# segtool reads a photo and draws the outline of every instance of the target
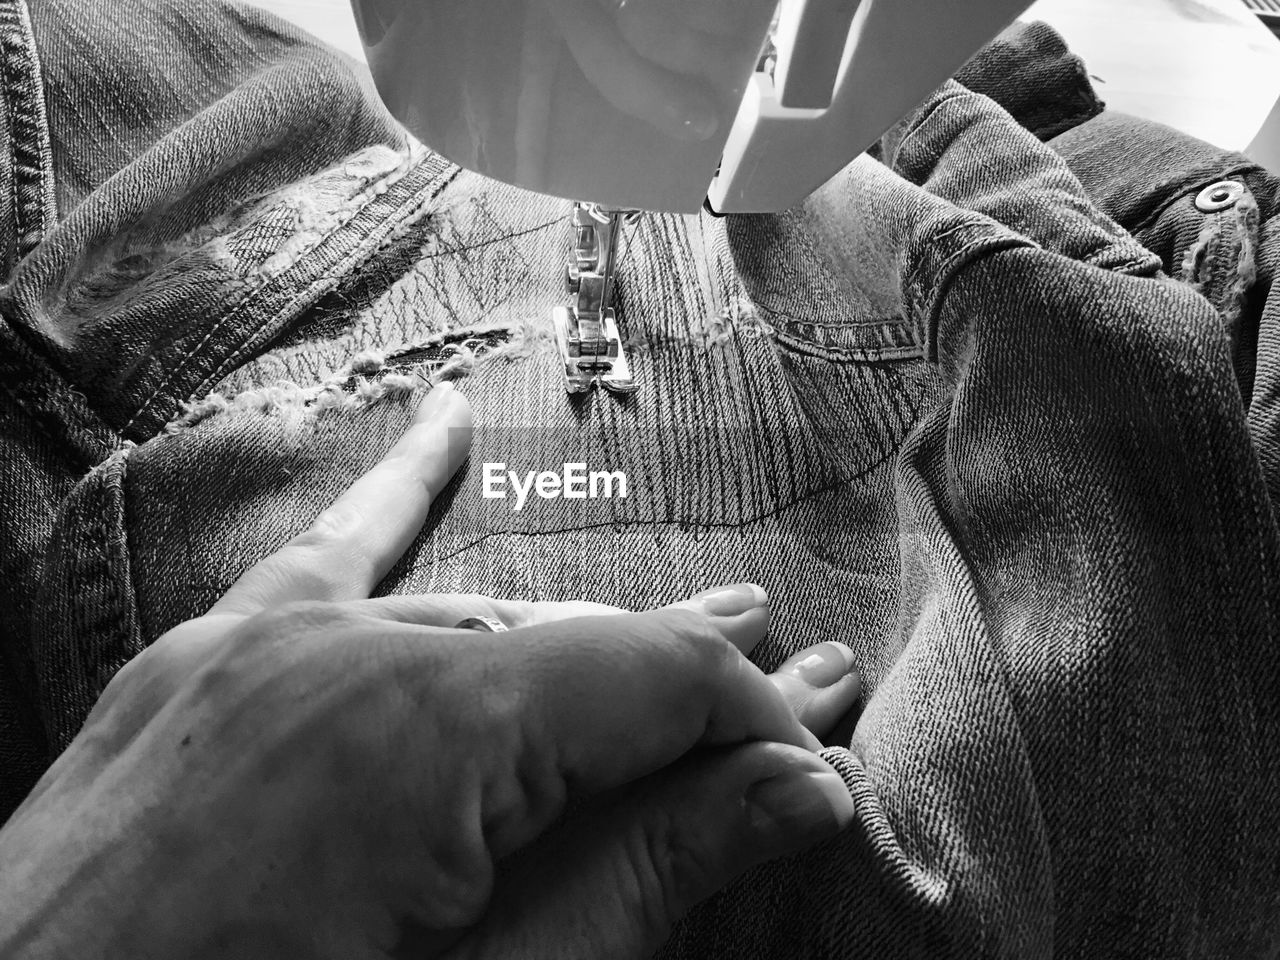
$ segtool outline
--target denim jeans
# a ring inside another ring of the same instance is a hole
[[[264,13],[219,3],[126,1],[110,11],[70,0],[0,0],[3,99],[0,465],[3,659],[0,692],[4,809],[9,810],[74,734],[111,674],[172,625],[203,612],[248,566],[289,539],[390,445],[431,378],[458,376],[478,421],[472,456],[380,592],[472,591],[531,599],[585,598],[636,608],[667,602],[709,584],[754,579],[772,593],[774,625],[755,658],[765,669],[819,639],[848,641],[866,678],[865,708],[847,746],[827,749],[856,802],[856,824],[825,847],[754,871],[694,911],[663,950],[663,957],[1231,957],[1280,955],[1280,682],[1275,498],[1280,495],[1280,297],[1272,300],[1278,179],[1238,156],[1102,108],[1079,63],[1042,24],[1012,29],[802,207],[767,217],[645,216],[627,233],[615,301],[639,392],[566,397],[550,325],[570,247],[568,202],[521,192],[461,171],[411,141],[379,105],[364,71]],[[483,496],[486,462],[523,472],[575,463],[627,474],[628,497],[514,502]]]

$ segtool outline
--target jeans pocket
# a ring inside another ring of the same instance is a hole
[[[845,230],[838,221],[841,212],[815,204],[773,215],[728,218],[727,237],[732,255],[747,292],[764,325],[782,350],[835,361],[870,362],[912,359],[924,355],[924,340],[901,308],[901,299],[894,290],[880,290],[859,282],[863,274],[858,265],[868,258],[885,256],[883,250],[870,249],[856,231]],[[870,274],[885,275],[886,271],[866,271]]]
[[[828,194],[799,208],[774,215],[728,218],[726,236],[742,285],[775,349],[778,364],[800,418],[818,446],[833,478],[853,491],[881,482],[880,473],[888,470],[910,431],[943,397],[942,382],[925,356],[925,331],[896,286],[897,256],[875,231],[859,232],[836,194]]]

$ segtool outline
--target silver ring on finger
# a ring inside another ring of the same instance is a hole
[[[498,619],[480,616],[466,618],[455,624],[455,629],[467,629],[482,632],[505,632],[509,629],[507,625]]]

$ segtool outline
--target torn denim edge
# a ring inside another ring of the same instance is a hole
[[[1196,240],[1183,256],[1180,279],[1213,302],[1230,332],[1238,328],[1248,296],[1257,279],[1256,246],[1254,239],[1258,222],[1259,212],[1256,200],[1246,192],[1229,212],[1207,219]],[[1225,267],[1229,278],[1220,292],[1211,289],[1218,277],[1213,270],[1214,246],[1224,240],[1233,247],[1225,253],[1235,261]]]
[[[292,218],[292,231],[276,250],[253,268],[252,274],[269,277],[274,276],[290,266],[331,232],[349,221],[372,200],[386,194],[390,188],[405,178],[414,165],[426,155],[426,148],[411,139],[407,147],[402,151],[380,144],[373,145],[348,158],[340,167],[342,178],[333,179],[334,167],[312,175],[294,186],[259,199],[255,212],[265,210]],[[400,223],[387,237],[387,241],[395,239],[406,227]],[[359,189],[351,194],[347,184],[358,185]]]
[[[335,229],[340,228],[372,200],[387,193],[425,154],[425,148],[412,146],[403,152],[378,143],[351,155],[343,164],[319,170],[292,184],[243,197],[230,208],[190,226],[177,235],[167,236],[165,222],[175,211],[166,207],[129,226],[102,248],[83,258],[80,272],[66,279],[64,298],[67,311],[74,316],[88,316],[107,307],[119,307],[139,298],[141,292],[166,286],[200,266],[225,271],[218,279],[233,298],[246,295],[256,283],[280,274]],[[261,248],[265,232],[278,242],[270,252]]]
[[[334,213],[337,219],[307,233],[312,241],[304,251],[288,250],[294,259],[286,265],[276,260],[279,248],[254,268],[255,282],[248,285],[253,295],[243,294],[194,347],[184,351],[134,413],[122,432],[127,432],[142,418],[154,415],[154,406],[183,378],[189,377],[187,366],[206,364],[206,346],[218,337],[236,336],[248,309],[266,312],[268,300],[280,306],[267,324],[255,324],[254,331],[229,352],[218,350],[212,370],[202,376],[197,390],[211,388],[229,366],[239,362],[264,330],[275,329],[286,317],[296,315],[333,287],[339,274],[324,263],[324,257],[312,255],[344,232],[360,231],[363,239],[358,249],[343,260],[342,269],[355,260],[366,260],[409,220],[417,220],[427,213],[430,200],[455,168],[412,143],[404,153],[387,148],[368,149],[345,163],[349,171],[370,180]],[[360,230],[362,218],[370,222],[369,229]],[[273,201],[280,202],[282,193],[272,194]],[[386,207],[385,212],[374,209],[380,203]],[[226,336],[220,330],[229,327]]]
[[[288,381],[248,390],[229,396],[216,391],[201,399],[183,403],[179,415],[164,425],[163,434],[179,435],[212,417],[255,414],[279,417],[294,427],[332,412],[366,408],[382,401],[401,400],[427,392],[445,379],[457,379],[473,360],[467,355],[452,358],[431,374],[424,373],[427,364],[417,364],[405,370],[390,368],[383,354],[377,351],[364,351],[343,368],[320,383],[307,387]]]
[[[444,362],[432,376],[433,382],[464,377],[485,363],[502,360],[508,362],[530,358],[543,351],[552,352],[556,349],[556,331],[552,323],[527,319],[515,325],[502,321],[459,326],[435,332],[412,346],[398,348],[385,355],[385,364],[394,365],[397,357],[448,346],[457,351],[456,356]],[[709,351],[724,349],[737,340],[772,338],[777,332],[751,299],[744,294],[717,308],[713,306],[704,313],[691,319],[687,326],[677,326],[670,329],[654,329],[651,324],[627,323],[625,308],[618,311],[618,321],[624,350],[655,353],[665,346],[699,343]]]

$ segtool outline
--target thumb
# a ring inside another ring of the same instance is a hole
[[[563,826],[502,865],[488,914],[458,947],[460,955],[493,958],[638,958],[650,956],[668,936],[673,925],[691,908],[754,865],[803,850],[838,833],[854,818],[853,802],[840,776],[817,755],[796,746],[760,742],[691,754],[678,763],[610,794],[610,799],[567,820]]]

